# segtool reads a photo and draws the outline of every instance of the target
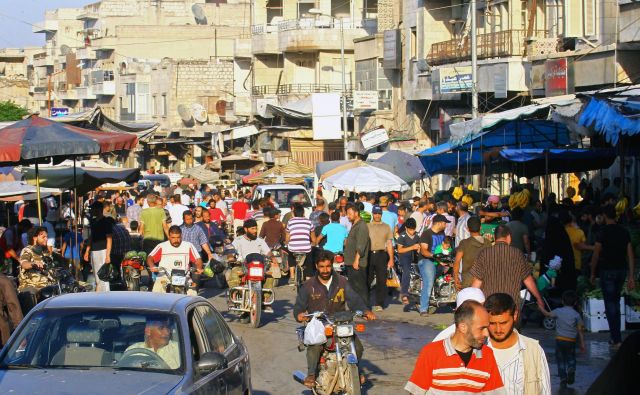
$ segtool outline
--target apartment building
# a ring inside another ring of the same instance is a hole
[[[12,101],[17,104],[28,109],[32,107],[33,101],[29,92],[30,90],[28,75],[28,64],[33,54],[41,52],[41,48],[32,47],[26,48],[8,48],[0,49],[0,101]]]

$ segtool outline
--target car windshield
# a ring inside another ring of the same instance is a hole
[[[180,374],[183,368],[183,347],[176,317],[170,314],[164,313],[110,309],[51,309],[38,312],[32,316],[8,347],[0,364],[3,369],[19,368],[78,369],[104,368],[161,372],[173,374]]]
[[[311,207],[311,203],[309,200],[308,195],[305,190],[297,189],[275,189],[273,190],[268,190],[264,191],[271,194],[271,196],[280,208],[290,208],[293,204],[297,203],[301,203],[305,207]]]

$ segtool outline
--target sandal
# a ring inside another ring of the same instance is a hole
[[[315,375],[309,375],[305,378],[304,383],[304,385],[309,388],[313,388],[315,386],[315,382],[316,380]]]
[[[407,296],[403,296],[401,299],[403,305],[408,305],[410,303],[408,298]]]

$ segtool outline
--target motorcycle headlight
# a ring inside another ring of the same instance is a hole
[[[354,331],[353,329],[353,325],[338,325],[337,328],[337,336],[340,337],[348,337],[353,336]]]

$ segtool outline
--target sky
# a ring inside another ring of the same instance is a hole
[[[44,16],[45,10],[52,10],[58,8],[73,7],[79,7],[96,2],[98,0],[0,0],[0,48],[10,47],[17,48],[28,46],[41,46],[45,44],[44,34],[38,34],[32,33],[32,26],[27,23],[33,24],[44,20]]]

